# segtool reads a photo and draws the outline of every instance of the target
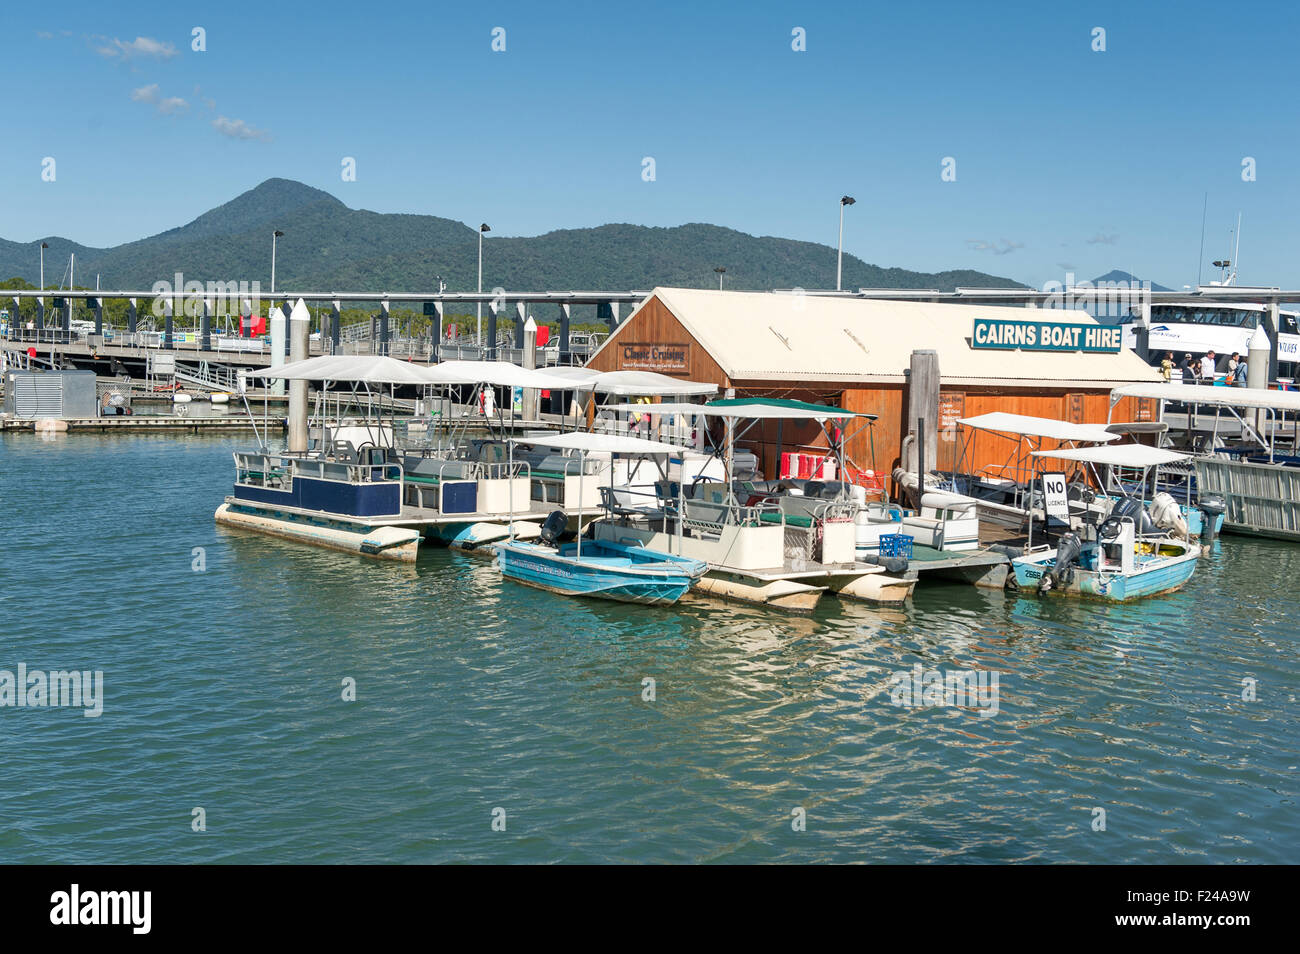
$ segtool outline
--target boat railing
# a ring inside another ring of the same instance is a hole
[[[275,454],[238,452],[234,453],[236,471],[236,483],[248,486],[272,488],[288,488],[294,478],[301,477],[350,483],[400,482],[404,479],[403,467],[398,463],[387,461],[378,462],[335,459],[327,456],[283,453]]]

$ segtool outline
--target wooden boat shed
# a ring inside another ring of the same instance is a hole
[[[1112,389],[1127,383],[1159,381],[1159,372],[1122,346],[1118,327],[1102,325],[1082,311],[860,299],[801,294],[656,288],[594,354],[588,366],[599,371],[644,370],[717,385],[724,396],[794,398],[877,415],[875,425],[846,433],[848,458],[860,468],[889,472],[899,463],[904,437],[915,429],[916,406],[928,402],[937,433],[928,437],[927,467],[975,469],[1004,465],[1017,439],[959,428],[957,420],[996,411],[1081,423],[1107,424]],[[752,444],[767,474],[776,474],[778,453],[825,443],[815,428],[781,430],[768,424]],[[1135,398],[1117,406],[1111,421],[1154,420],[1156,402]],[[915,401],[911,393],[918,352],[931,352],[920,361],[928,398]]]

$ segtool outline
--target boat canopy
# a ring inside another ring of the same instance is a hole
[[[602,373],[586,367],[562,366],[557,366],[544,369],[548,375],[559,377],[571,382],[570,389],[590,390],[592,384]]]
[[[655,372],[626,370],[598,373],[594,381],[593,391],[619,396],[646,396],[650,395],[679,397],[715,394],[718,389],[716,384],[682,380]]]
[[[1116,440],[1119,435],[1109,432],[1101,425],[1078,424],[1051,419],[1000,412],[992,412],[972,417],[958,419],[957,423],[975,429],[1067,441],[1084,441],[1092,443],[1103,443]]]
[[[384,356],[336,356],[321,356],[249,373],[249,377],[276,380],[300,380],[376,384],[426,384],[425,370],[421,366]]]
[[[1165,449],[1130,443],[1110,446],[1063,449],[1033,452],[1033,456],[1124,467],[1151,467],[1189,459],[1189,455]]]
[[[687,447],[627,436],[599,433],[576,432],[511,438],[511,443],[533,445],[557,449],[568,449],[581,451],[648,456],[680,454],[687,452]]]
[[[1300,391],[1280,391],[1266,389],[1192,385],[1186,384],[1132,384],[1113,389],[1111,393],[1112,406],[1123,397],[1152,398],[1198,405],[1213,405],[1246,408],[1267,408],[1284,411],[1300,412]]]
[[[420,383],[433,384],[467,384],[552,390],[571,390],[578,386],[572,381],[542,370],[528,369],[503,361],[469,361],[453,360],[422,369]]]
[[[642,371],[624,371],[602,372],[583,367],[546,368],[546,374],[561,377],[572,382],[570,388],[592,391],[626,397],[655,395],[659,396],[680,397],[715,394],[718,386],[708,383],[687,381],[654,372]]]
[[[755,399],[720,400],[701,405],[683,403],[635,404],[611,405],[604,410],[629,411],[653,414],[694,414],[720,418],[749,419],[815,420],[876,419],[876,415],[858,412],[822,405],[786,399]]]

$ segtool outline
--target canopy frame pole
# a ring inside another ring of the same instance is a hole
[[[515,445],[514,440],[507,440],[508,454],[507,482],[508,486],[508,522],[507,527],[509,543],[513,544],[515,535],[514,522],[513,495],[513,449]]]

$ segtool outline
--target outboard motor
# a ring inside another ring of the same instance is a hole
[[[1063,534],[1058,542],[1056,559],[1051,570],[1043,574],[1039,584],[1039,593],[1046,593],[1058,585],[1067,585],[1074,580],[1074,572],[1082,547],[1082,542],[1076,533],[1070,531]]]
[[[1202,528],[1201,539],[1204,544],[1209,544],[1213,542],[1217,534],[1217,525],[1219,520],[1226,512],[1226,501],[1223,495],[1213,493],[1198,496],[1197,506],[1202,515]]]
[[[565,531],[567,524],[567,516],[563,510],[554,510],[547,517],[540,528],[539,539],[543,545],[555,548],[560,537]]]
[[[1140,535],[1152,533],[1156,530],[1156,526],[1140,499],[1126,496],[1119,499],[1114,505],[1107,521],[1128,518],[1132,520],[1137,534]]]
[[[1180,507],[1173,497],[1165,491],[1155,494],[1152,500],[1150,510],[1153,519],[1158,528],[1167,530],[1176,538],[1186,541],[1190,540],[1189,529]]]

